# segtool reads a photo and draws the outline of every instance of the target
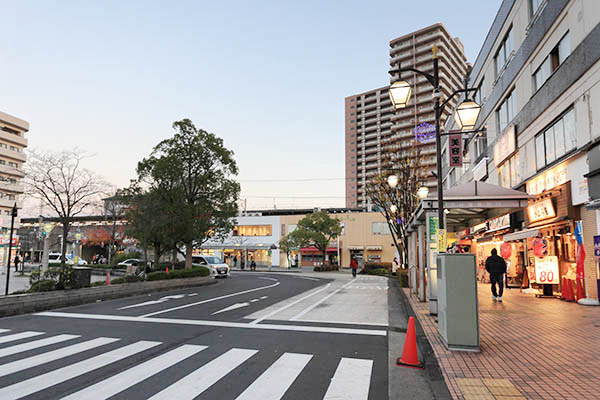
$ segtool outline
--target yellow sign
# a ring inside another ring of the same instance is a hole
[[[46,233],[46,234],[50,234],[54,227],[54,224],[52,223],[47,223],[43,225],[43,228]]]
[[[446,229],[439,229],[438,232],[438,251],[441,252],[446,252],[447,246],[447,240]]]

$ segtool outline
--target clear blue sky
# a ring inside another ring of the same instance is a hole
[[[42,149],[62,149],[76,147],[96,155],[86,165],[117,186],[125,186],[135,175],[135,165],[162,139],[172,135],[171,122],[190,117],[197,126],[221,136],[237,156],[242,184],[242,197],[248,197],[248,208],[273,207],[273,199],[252,196],[275,196],[278,208],[308,206],[344,206],[344,181],[290,182],[247,182],[258,179],[344,178],[344,97],[388,84],[389,40],[437,22],[442,22],[451,34],[462,39],[468,60],[473,63],[498,9],[501,0],[357,1],[72,1],[0,0],[3,21],[0,28],[0,110],[31,122],[29,146]],[[325,198],[305,198],[312,196],[329,196]]]

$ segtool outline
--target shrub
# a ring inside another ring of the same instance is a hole
[[[192,269],[188,269],[169,271],[169,275],[165,272],[159,271],[152,272],[147,275],[146,279],[149,281],[172,279],[189,278],[193,277],[208,276],[210,275],[210,270],[205,267],[196,267]]]
[[[378,263],[374,262],[366,262],[363,268],[364,271],[368,271],[372,269],[380,269],[382,268],[388,270],[391,274],[392,267],[392,263],[388,262],[382,262]]]
[[[19,291],[15,291],[9,294],[12,294],[10,295],[26,294],[30,293],[29,290],[17,290]]]
[[[145,280],[141,277],[136,275],[127,275],[122,277],[116,278],[110,282],[112,283],[110,284],[115,284],[130,283],[142,281]]]
[[[398,269],[397,271],[397,275],[400,282],[400,286],[403,287],[409,287],[408,270],[406,269]]]
[[[90,287],[95,287],[102,286],[106,285],[106,282],[104,281],[96,281],[98,282],[94,282],[90,284]]]
[[[53,280],[43,279],[33,284],[29,290],[29,292],[35,293],[36,292],[45,292],[52,291],[56,289],[56,282]]]
[[[383,268],[375,268],[366,270],[366,275],[372,275],[389,276],[390,274],[390,273],[387,269]]]
[[[156,264],[153,265],[152,268],[153,271],[165,271],[167,267],[168,267],[171,272],[171,270],[180,269],[185,269],[185,261],[179,261],[175,263],[169,262],[163,262]]]
[[[39,270],[35,270],[31,271],[29,279],[30,286],[37,282],[41,279],[41,271]]]
[[[315,266],[313,270],[316,272],[322,272],[339,271],[339,266],[337,265],[326,265],[322,266]]]

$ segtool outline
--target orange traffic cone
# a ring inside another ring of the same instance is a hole
[[[403,350],[402,357],[397,359],[397,365],[410,367],[423,369],[424,368],[423,364],[419,362],[418,358],[418,354],[416,340],[416,333],[415,328],[414,317],[410,316]]]
[[[169,270],[167,266],[166,268],[166,274],[168,275],[169,274]]]
[[[106,285],[111,285],[109,271],[107,271],[106,276]]]

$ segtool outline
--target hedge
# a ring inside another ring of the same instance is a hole
[[[43,279],[45,280],[41,280],[34,283],[28,291],[32,293],[37,292],[45,292],[52,291],[56,289],[56,282],[53,280],[47,279]]]
[[[313,271],[318,272],[324,272],[335,271],[339,271],[339,266],[337,265],[328,265],[324,266],[315,266],[313,270]]]
[[[141,277],[136,275],[126,275],[126,276],[113,279],[110,284],[115,284],[130,283],[143,281],[145,280]]]
[[[158,271],[147,274],[146,279],[148,281],[171,279],[189,278],[193,277],[210,276],[210,269],[203,267],[196,267],[192,269],[175,270],[171,271],[167,274],[166,272]]]

